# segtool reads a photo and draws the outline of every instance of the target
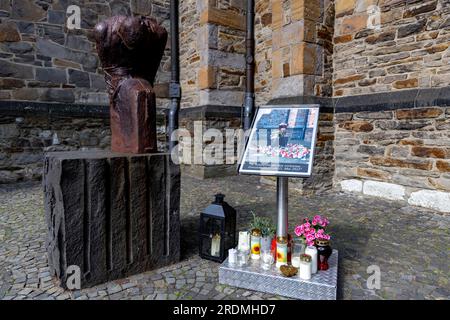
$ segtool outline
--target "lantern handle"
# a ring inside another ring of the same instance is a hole
[[[214,204],[222,204],[224,201],[225,195],[221,193],[215,195],[215,199]]]

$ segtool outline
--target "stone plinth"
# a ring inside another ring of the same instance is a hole
[[[172,163],[168,154],[125,155],[102,151],[96,152],[68,152],[50,153],[46,155],[44,176],[46,217],[48,228],[48,254],[49,264],[52,274],[57,276],[62,287],[67,288],[67,268],[73,264],[81,269],[81,287],[86,287],[164,266],[179,261],[180,249],[180,220],[179,216],[180,182],[179,167]]]

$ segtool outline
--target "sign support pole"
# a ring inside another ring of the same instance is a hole
[[[277,237],[288,237],[288,177],[277,177]]]

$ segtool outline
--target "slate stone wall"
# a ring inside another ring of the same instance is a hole
[[[105,1],[75,0],[71,1],[65,0],[38,1],[32,0],[0,0],[0,100],[39,101],[51,102],[93,104],[109,104],[103,74],[99,64],[92,35],[92,29],[96,23],[110,16],[120,14],[130,15],[134,14],[153,15],[164,27],[169,28],[169,0],[111,0]],[[68,15],[66,11],[69,5],[78,5],[81,10],[81,29],[69,30],[66,25]],[[167,83],[170,78],[169,47],[161,64],[156,83]]]
[[[110,16],[119,14],[148,15],[154,16],[168,31],[170,26],[169,19],[169,0],[104,0],[100,1],[82,0],[56,0],[46,1],[24,0],[0,0],[0,183],[41,178],[44,151],[59,150],[100,149],[109,148],[110,143],[109,114],[97,115],[95,110],[109,104],[103,73],[98,60],[92,35],[92,29],[96,23]],[[158,71],[155,88],[159,107],[167,106],[167,84],[170,79],[170,50],[168,46]],[[81,30],[69,30],[66,25],[68,15],[66,11],[69,5],[78,5],[81,10]],[[91,114],[73,116],[74,111],[80,109],[80,104],[95,111]],[[159,123],[160,138],[165,139],[161,133],[164,129],[164,120],[160,116]]]
[[[109,149],[111,137],[108,111],[106,107],[103,113],[92,113],[73,115],[60,115],[50,112],[36,111],[29,113],[24,112],[20,115],[0,114],[0,183],[12,183],[25,180],[39,180],[42,176],[44,153],[51,151],[98,150]],[[160,151],[166,151],[166,117],[164,111],[159,109],[157,119],[158,147]],[[51,111],[63,108],[63,106],[56,106]],[[93,109],[92,105],[85,108]],[[71,106],[72,111],[77,107]],[[40,105],[44,108],[45,104]]]

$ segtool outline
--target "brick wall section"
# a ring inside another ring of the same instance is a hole
[[[448,138],[450,134],[450,107],[428,107],[427,108],[401,109],[390,111],[347,113],[336,114],[336,167],[335,182],[338,183],[343,180],[353,179],[381,181],[403,186],[406,191],[406,197],[412,192],[422,189],[426,189],[450,192],[450,142]]]
[[[104,1],[76,0],[70,1],[0,0],[0,100],[42,101],[48,102],[108,104],[108,97],[106,93],[104,79],[95,50],[95,46],[92,36],[92,29],[96,23],[112,15],[123,14],[127,15],[136,14],[151,15],[155,17],[168,29],[169,25],[169,0],[124,0]],[[67,5],[79,5],[81,9],[81,30],[69,30],[66,26],[66,15]],[[168,83],[170,75],[169,47],[162,62],[157,78],[157,83]]]
[[[334,43],[334,83],[333,90],[335,96],[347,96],[379,92],[385,92],[403,90],[415,88],[432,88],[448,86],[450,79],[450,0],[411,0],[336,0],[336,15]],[[374,16],[370,11],[372,5],[378,5],[380,16],[380,29],[367,28]]]

